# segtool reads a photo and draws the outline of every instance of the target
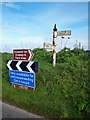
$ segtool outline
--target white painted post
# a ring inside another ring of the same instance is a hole
[[[56,43],[57,31],[56,24],[54,25],[53,34],[53,67],[57,66],[56,65]]]

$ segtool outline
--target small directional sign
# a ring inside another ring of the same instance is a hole
[[[19,61],[13,60],[9,60],[7,64],[8,69],[11,70],[25,71],[34,73],[35,71],[35,73],[38,72],[38,62],[31,61],[27,62],[29,61]]]
[[[33,55],[33,54],[31,50],[32,49],[15,49],[14,48],[13,53],[14,60],[26,60],[30,61],[32,59]]]
[[[25,86],[33,88],[35,88],[35,73],[28,72],[24,72],[15,70],[10,70],[9,73],[10,78],[10,82],[17,85]]]
[[[53,45],[52,45],[48,43],[44,42],[43,45],[44,48],[47,49],[51,49],[52,50],[53,49]]]
[[[71,30],[66,30],[64,31],[59,31],[57,32],[57,36],[66,36],[71,35]]]

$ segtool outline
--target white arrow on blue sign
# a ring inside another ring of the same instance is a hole
[[[25,86],[30,87],[35,89],[35,73],[27,72],[20,71],[16,70],[9,70],[10,82],[14,84]]]

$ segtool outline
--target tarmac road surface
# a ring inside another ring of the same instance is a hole
[[[36,115],[32,113],[30,113],[26,111],[19,108],[15,107],[11,105],[9,105],[5,103],[0,102],[0,118],[42,118],[43,120],[43,117]],[[1,107],[2,105],[2,109]],[[1,112],[2,110],[2,114]],[[45,119],[44,118],[44,120],[45,120]]]

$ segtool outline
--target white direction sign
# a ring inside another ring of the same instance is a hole
[[[45,49],[53,49],[53,45],[52,45],[48,43],[44,42],[43,46],[44,46]]]
[[[57,32],[57,36],[66,36],[71,35],[71,30],[66,30],[64,31],[59,31]]]

